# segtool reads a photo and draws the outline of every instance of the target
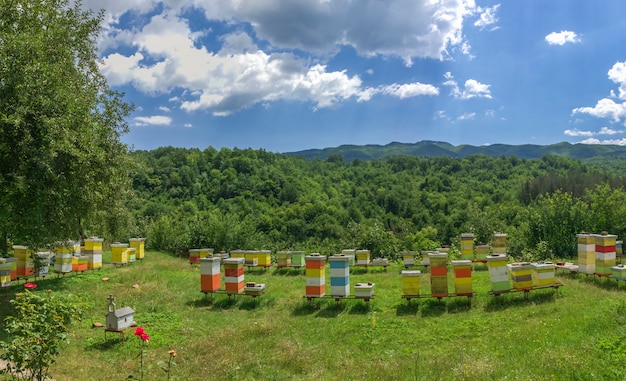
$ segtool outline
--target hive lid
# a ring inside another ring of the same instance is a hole
[[[419,276],[421,275],[421,271],[419,270],[404,270],[401,272],[402,276]]]
[[[471,265],[472,261],[470,260],[452,260],[451,262],[453,266],[458,266]]]

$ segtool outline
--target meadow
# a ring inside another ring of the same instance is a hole
[[[108,334],[105,341],[103,328],[92,328],[94,322],[105,322],[109,293],[116,297],[118,307],[129,306],[135,310],[135,321],[151,336],[144,357],[144,380],[165,380],[170,349],[178,352],[170,369],[171,379],[182,380],[575,380],[625,379],[626,338],[623,326],[626,321],[626,285],[578,274],[558,274],[558,281],[565,285],[557,291],[547,289],[506,294],[497,297],[489,295],[490,283],[486,267],[476,263],[473,274],[475,295],[470,304],[466,297],[436,299],[432,298],[413,299],[410,303],[402,298],[402,263],[392,263],[386,270],[378,267],[352,269],[351,282],[375,282],[375,298],[368,304],[361,300],[318,299],[310,303],[304,298],[305,282],[304,269],[246,269],[246,281],[265,283],[267,292],[260,297],[201,294],[199,269],[185,259],[154,251],[147,251],[145,260],[119,267],[110,264],[110,251],[103,254],[103,270],[37,279],[37,292],[72,293],[86,303],[86,313],[82,321],[75,323],[51,373],[55,380],[122,380],[140,376],[139,354],[143,343],[130,332],[122,342],[120,335]],[[24,288],[21,284],[0,291],[0,319],[11,313],[9,299]],[[429,276],[425,273],[421,280],[421,293],[430,293]]]

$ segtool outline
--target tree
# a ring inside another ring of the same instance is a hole
[[[127,147],[118,138],[129,130],[124,118],[132,111],[132,106],[122,102],[122,95],[111,90],[98,68],[95,44],[103,15],[82,10],[79,2],[72,4],[67,0],[7,0],[0,3],[0,228],[2,249],[5,253],[7,240],[37,248],[61,239],[75,239],[85,234],[83,229],[95,224],[115,228],[115,215],[122,211],[123,200],[130,188],[129,173],[131,162]]]

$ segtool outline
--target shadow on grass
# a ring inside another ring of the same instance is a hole
[[[607,277],[600,277],[593,275],[585,275],[583,278],[579,278],[581,282],[592,285],[594,285],[599,288],[607,290],[622,290],[626,291],[626,286],[619,287],[620,282]]]
[[[425,317],[429,317],[440,316],[447,311],[447,306],[446,302],[442,299],[430,298],[425,301],[421,310],[421,316]]]
[[[320,300],[312,300],[308,301],[304,298],[305,301],[300,305],[295,308],[292,313],[292,316],[308,316],[319,311],[320,309]]]
[[[207,294],[202,297],[197,299],[188,301],[186,304],[191,307],[197,308],[208,307],[212,306],[215,298],[215,296],[211,294]]]
[[[350,273],[354,275],[362,274],[366,274],[368,272],[368,268],[363,266],[352,266],[354,267],[350,267]]]
[[[320,309],[316,315],[317,317],[328,318],[334,318],[346,310],[346,306],[345,301],[335,302],[329,303],[324,307]]]
[[[107,336],[106,341],[103,337],[102,341],[95,341],[88,344],[88,348],[98,350],[107,350],[119,347],[125,344],[121,337],[112,337],[114,334],[109,333]]]
[[[231,308],[237,304],[237,300],[236,297],[232,296],[221,295],[220,298],[215,298],[213,302],[213,304],[214,308],[221,309],[227,309]]]
[[[294,276],[298,276],[303,274],[303,268],[282,267],[284,268],[276,268],[272,273],[272,275]]]
[[[529,293],[521,292],[515,292],[499,295],[501,296],[491,296],[491,300],[485,305],[485,311],[501,311],[511,307],[523,306],[534,303],[539,303],[554,302],[558,291],[551,289],[543,289],[541,290],[535,290]]]
[[[260,297],[247,297],[239,304],[239,308],[243,310],[253,310],[258,308],[262,306],[262,301]]]
[[[269,268],[265,267],[250,267],[246,266],[245,274],[248,275],[259,275],[268,273],[270,270]]]
[[[366,314],[370,312],[372,312],[372,306],[368,303],[362,300],[354,300],[352,304],[348,311],[348,313],[353,314]]]
[[[415,300],[414,300],[408,301],[406,301],[398,304],[397,307],[396,312],[396,316],[416,315],[419,309],[419,305],[416,298]]]
[[[447,306],[447,313],[460,313],[470,311],[472,307],[472,299],[464,296],[459,296],[452,299],[448,301]]]

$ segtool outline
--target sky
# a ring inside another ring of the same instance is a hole
[[[127,121],[131,131],[121,137],[133,150],[149,150],[164,146],[206,148],[250,148],[282,153],[352,144],[413,143],[429,139],[458,145],[586,143],[626,145],[626,0],[514,0],[504,1],[454,0],[166,0],[83,0],[83,6],[95,10],[106,7],[97,44],[100,68],[112,89],[124,92],[124,100],[136,106]]]

